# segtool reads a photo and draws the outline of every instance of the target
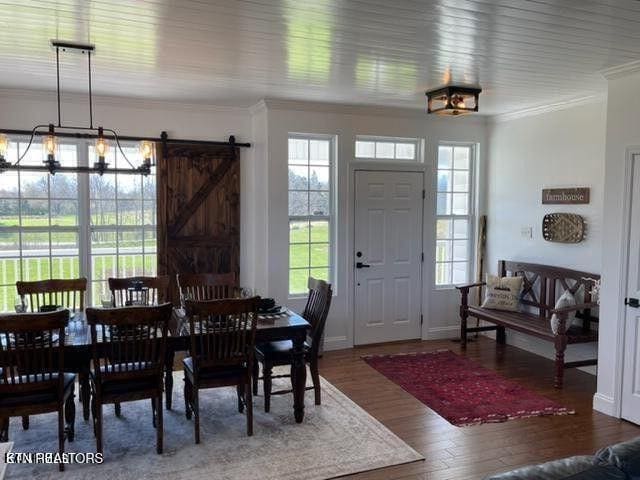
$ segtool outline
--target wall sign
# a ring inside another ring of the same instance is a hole
[[[542,192],[542,204],[586,204],[590,203],[590,188],[585,187],[583,188],[565,188],[543,189]]]

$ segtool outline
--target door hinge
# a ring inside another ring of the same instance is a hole
[[[421,255],[421,262],[424,262],[424,252],[422,252]]]
[[[423,316],[421,313],[420,318],[420,324],[422,327],[423,323]]]
[[[426,191],[424,188],[422,191],[422,198],[425,199],[426,197]]]

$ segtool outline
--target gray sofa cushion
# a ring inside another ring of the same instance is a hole
[[[627,480],[626,475],[620,470],[612,465],[604,465],[598,458],[590,456],[578,456],[549,462],[543,464],[524,467],[508,472],[487,477],[485,480]]]
[[[632,440],[607,447],[599,451],[596,456],[603,461],[614,465],[627,474],[629,480],[640,480],[640,437]]]

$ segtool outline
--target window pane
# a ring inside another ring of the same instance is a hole
[[[329,150],[330,142],[327,140],[309,140],[309,164],[329,165]]]
[[[309,187],[309,168],[305,166],[288,166],[288,186],[289,190],[307,190]]]
[[[330,281],[329,276],[329,269],[327,268],[312,268],[310,272],[310,276],[316,279],[328,281]]]
[[[329,176],[330,172],[329,167],[325,167],[311,166],[309,174],[309,188],[312,190],[329,190]]]
[[[24,172],[20,172],[20,188],[22,197],[35,198],[48,198],[48,173]]]
[[[462,193],[463,194],[453,193],[453,200],[452,213],[455,215],[468,215],[468,194]]]
[[[311,267],[328,267],[330,262],[329,261],[329,244],[313,244],[310,246],[311,260]]]
[[[445,170],[438,170],[438,179],[437,190],[440,192],[450,192],[452,189],[451,175],[451,171]]]
[[[391,142],[376,142],[376,158],[394,159],[395,154],[395,150],[394,148],[395,144]]]
[[[304,294],[308,292],[308,283],[309,269],[293,269],[289,271],[289,294]]]
[[[453,240],[453,261],[466,261],[468,256],[468,240]]]
[[[329,233],[329,220],[315,220],[310,223],[311,231],[311,242],[324,242],[328,243],[330,238]]]
[[[396,159],[403,159],[412,160],[416,158],[415,144],[411,143],[396,143]]]
[[[152,254],[150,255],[144,255],[144,275],[149,276],[157,276],[157,254]]]
[[[6,312],[11,311],[15,311],[15,303],[17,293],[14,285],[9,285],[7,286],[0,286],[0,311]],[[0,264],[0,268],[2,268],[1,263]]]
[[[289,216],[307,216],[309,213],[309,197],[307,192],[294,192],[290,191],[288,195],[289,195]]]
[[[469,170],[469,165],[470,147],[454,147],[454,162],[453,169],[460,169]]]
[[[92,231],[91,234],[91,248],[92,254],[99,254],[114,253],[116,252],[117,236],[115,231]]]
[[[51,243],[52,255],[78,255],[78,232],[51,232]]]
[[[144,199],[143,204],[144,224],[146,225],[155,226],[157,223],[157,218],[156,203],[145,200]]]
[[[4,199],[0,199],[0,227],[15,226],[19,226],[19,200]]]
[[[451,241],[442,241],[438,240],[436,246],[436,262],[451,261],[452,257],[451,246]]]
[[[359,158],[375,158],[375,142],[371,141],[356,141],[356,152],[355,156]]]
[[[437,193],[437,215],[447,215],[451,214],[451,194],[443,193]]]
[[[96,174],[89,175],[90,197],[93,199],[111,200],[115,198],[116,186],[115,174],[106,174],[101,176]]]
[[[0,197],[5,198],[17,198],[19,194],[18,184],[19,186],[18,172],[13,172],[7,171],[2,173],[2,181],[0,185]]]
[[[71,174],[57,173],[57,174],[49,177],[51,193],[51,198],[60,198],[77,199],[78,187],[77,174]]]
[[[126,200],[124,201],[118,201],[118,223],[121,225],[143,225],[142,208],[142,200]]]
[[[468,171],[453,171],[453,190],[459,192],[467,192],[469,189],[469,175]]]
[[[289,139],[289,163],[301,163],[305,164],[308,163],[308,140],[304,139]]]
[[[465,283],[468,281],[467,276],[467,265],[466,261],[465,263],[452,263],[452,284],[458,284]]]
[[[97,282],[92,282],[91,286],[92,296],[92,302],[93,306],[102,306],[101,301],[103,296],[107,296],[109,294],[108,283],[105,281],[95,281]]]
[[[122,277],[126,277],[137,276],[143,275],[143,261],[144,259],[142,253],[129,253],[123,254],[122,251],[118,257],[118,276]]]
[[[32,227],[36,226],[47,227],[49,226],[49,204],[48,200],[23,200],[21,205],[22,217],[22,227]]]
[[[438,165],[437,165],[439,169],[450,169],[452,166],[452,147],[440,146],[438,150]]]
[[[95,280],[106,280],[111,277],[117,277],[117,258],[115,254],[115,249],[113,249],[113,254],[109,255],[102,255],[92,256],[92,278]]]
[[[118,246],[120,254],[125,253],[135,253],[142,252],[143,246],[142,248],[143,239],[142,234],[142,230],[134,229],[136,230],[130,230],[120,231],[118,234]]]
[[[97,226],[116,225],[116,204],[115,200],[107,201],[92,200],[90,203],[90,207],[91,225]]]
[[[116,183],[117,187],[117,195],[118,199],[141,199],[142,195],[142,184],[141,177],[137,175],[117,175]]]
[[[149,229],[145,229],[144,234],[144,247],[145,253],[153,253],[157,251],[157,233],[155,229],[151,230]]]
[[[35,258],[23,258],[22,263],[23,281],[33,281],[51,278],[50,275],[50,262],[49,257],[41,257]]]
[[[72,257],[52,257],[51,262],[52,271],[51,274],[52,278],[70,279],[79,277],[79,261],[77,256]]]
[[[304,220],[302,221],[289,221],[289,239],[290,243],[307,243],[309,240],[309,220]]]
[[[447,239],[451,238],[451,227],[452,221],[447,219],[437,219],[437,225],[436,229],[438,234],[436,235],[437,239]]]
[[[330,215],[330,211],[329,192],[311,192],[309,195],[309,207],[311,215],[326,216]]]
[[[78,226],[78,203],[74,200],[51,200],[50,207],[51,205],[51,226]]]
[[[464,239],[468,238],[468,220],[464,219],[457,220],[457,218],[454,222],[454,238],[460,238]]]
[[[436,263],[436,285],[447,285],[451,284],[451,263]]]
[[[309,267],[309,244],[292,244],[289,248],[289,268]]]
[[[0,257],[5,256],[19,256],[19,232],[0,232]],[[0,270],[0,284],[4,284],[3,283]]]
[[[34,256],[49,255],[49,232],[23,232],[22,237],[22,245],[23,255],[30,256]]]
[[[0,257],[0,285],[12,285],[15,291],[15,282],[20,279],[20,259],[16,258],[4,258]]]

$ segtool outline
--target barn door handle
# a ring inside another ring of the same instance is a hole
[[[638,298],[625,298],[625,305],[627,305],[633,308],[640,308],[640,302]]]
[[[358,262],[356,263],[356,267],[357,269],[366,268],[370,268],[370,265],[362,263],[363,262]]]

